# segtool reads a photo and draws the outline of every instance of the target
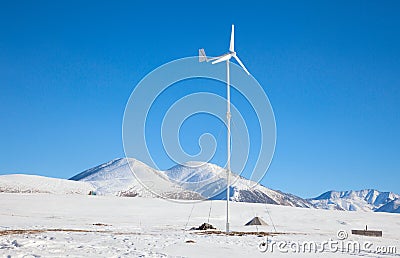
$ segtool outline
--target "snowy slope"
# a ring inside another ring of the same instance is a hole
[[[0,176],[0,193],[42,193],[65,194],[88,194],[91,190],[100,195],[134,196],[149,197],[157,197],[147,189],[135,178],[129,167],[132,167],[136,175],[148,186],[154,189],[164,197],[187,200],[211,199],[216,200],[226,200],[226,170],[216,165],[206,163],[190,162],[186,164],[175,166],[165,171],[158,171],[135,159],[122,158],[113,160],[85,171],[68,180],[29,175],[6,175]],[[297,207],[302,207],[335,210],[358,211],[372,211],[400,213],[400,195],[389,192],[380,192],[376,190],[346,191],[329,191],[315,198],[305,200],[294,195],[270,189],[231,173],[230,200],[238,202],[263,203]]]
[[[168,177],[186,189],[198,192],[203,196],[209,199],[226,200],[226,170],[214,164],[190,162],[185,164],[176,166],[164,172]],[[244,178],[231,173],[230,200],[241,202],[263,203],[274,204],[297,207],[314,207],[308,201],[296,196],[269,189]]]
[[[400,213],[400,198],[393,200],[382,206],[375,211],[377,212],[385,212],[396,213]]]
[[[318,208],[335,210],[358,211],[374,211],[396,199],[400,197],[400,195],[394,193],[388,192],[381,192],[376,190],[368,189],[367,190],[353,191],[329,191],[315,198],[308,200],[315,205],[314,206]]]
[[[81,181],[87,182],[94,186],[97,194],[104,195],[136,196],[147,197],[154,197],[155,195],[146,189],[135,177],[130,168],[132,168],[137,176],[147,186],[151,186],[158,193],[162,193],[163,196],[170,197],[177,199],[203,199],[200,195],[186,190],[173,183],[162,173],[156,170],[133,158],[119,158],[87,170],[71,178],[70,180]]]
[[[153,196],[138,181],[130,171],[130,165],[135,173],[145,184],[158,192],[163,192],[167,197],[174,193],[179,196],[179,199],[208,199],[221,200],[226,199],[226,171],[222,168],[216,165],[207,163],[191,162],[181,165],[177,165],[166,171],[159,171],[151,168],[143,163],[132,158],[123,158],[114,160],[85,171],[71,178],[71,180],[76,180],[89,182],[96,188],[98,193],[106,195],[113,194],[111,195],[131,192],[138,193],[139,196]],[[234,201],[243,202],[265,203],[299,207],[314,207],[309,202],[296,196],[269,189],[257,183],[255,187],[251,187],[254,183],[244,178],[231,174],[232,182],[230,193],[230,199]]]
[[[12,175],[4,175],[0,176],[0,193],[41,193],[64,194],[88,194],[89,192],[95,190],[93,186],[87,183],[83,182],[76,182],[64,179],[51,178],[40,176],[32,175],[14,174]]]

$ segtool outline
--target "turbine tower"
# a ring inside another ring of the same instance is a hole
[[[207,62],[212,61],[212,64],[216,64],[221,62],[226,61],[227,77],[227,111],[226,115],[227,123],[227,162],[226,169],[227,173],[226,178],[227,182],[226,199],[226,232],[229,233],[229,212],[230,180],[230,174],[231,170],[230,166],[231,150],[231,114],[230,110],[231,106],[230,99],[230,67],[229,60],[233,57],[248,75],[251,75],[246,68],[237,55],[234,49],[234,25],[232,24],[231,34],[230,41],[229,52],[218,57],[208,58],[205,53],[205,49],[199,49],[199,62]]]

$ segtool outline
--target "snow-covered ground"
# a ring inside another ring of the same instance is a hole
[[[236,231],[261,231],[276,232],[285,233],[266,238],[255,235],[232,236],[222,235],[199,235],[188,229],[208,221],[222,231],[225,226],[225,201],[206,201],[195,203],[179,203],[156,198],[74,195],[37,194],[19,194],[1,193],[0,198],[0,256],[23,257],[63,257],[67,255],[74,257],[193,257],[284,257],[293,255],[299,257],[400,257],[400,215],[387,213],[357,212],[312,209],[239,202],[231,203],[231,230]],[[306,242],[314,241],[319,248],[317,252],[295,253],[287,247],[282,249],[283,242],[293,247],[300,246]],[[364,229],[366,224],[369,229],[383,230],[383,238],[354,236],[350,233],[351,229]],[[268,222],[269,226],[242,226],[256,215]],[[357,241],[361,244],[362,251],[342,250],[340,244]],[[340,251],[336,252],[325,245],[325,251],[320,253],[324,241],[338,241]],[[338,240],[337,233],[340,229],[348,232],[348,238],[342,241]],[[269,249],[266,253],[259,250],[259,245],[266,241]],[[383,254],[375,251],[386,247],[391,253]]]

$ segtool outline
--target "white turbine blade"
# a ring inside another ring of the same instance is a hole
[[[206,53],[205,55],[205,50],[203,49],[199,49],[199,62],[209,61],[207,59]]]
[[[234,52],[234,26],[232,23],[231,35],[230,42],[230,46],[229,50],[230,52]]]
[[[249,76],[251,74],[249,72],[241,61],[238,56],[234,56],[234,57],[239,64],[244,70]]]
[[[212,64],[220,63],[220,62],[228,60],[233,56],[230,54],[226,54],[224,55],[220,58],[212,62]]]

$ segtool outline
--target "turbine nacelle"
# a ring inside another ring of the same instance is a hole
[[[246,68],[237,55],[237,54],[234,50],[234,25],[232,24],[231,36],[230,40],[229,53],[217,57],[209,58],[207,57],[204,49],[199,49],[199,62],[203,62],[205,61],[207,62],[212,61],[212,64],[216,64],[225,61],[229,62],[229,60],[233,57],[248,75],[250,75],[250,74]]]

